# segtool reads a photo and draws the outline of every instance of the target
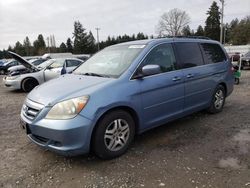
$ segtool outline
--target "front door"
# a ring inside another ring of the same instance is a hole
[[[56,59],[50,66],[45,69],[44,73],[44,77],[45,81],[46,81],[59,77],[61,74],[62,69],[64,65],[65,61],[64,59]]]
[[[176,60],[173,49],[171,44],[162,44],[157,46],[148,54],[139,67],[137,71],[138,73],[142,68],[143,66],[151,64],[154,65],[159,65],[161,69],[161,73],[145,77],[141,80],[137,80],[140,84],[142,104],[143,124],[143,129],[147,129],[156,125],[167,122],[182,113],[183,109],[184,99],[184,84],[182,72],[181,70],[176,70]]]

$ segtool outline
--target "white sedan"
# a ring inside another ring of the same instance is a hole
[[[58,77],[63,74],[72,72],[78,66],[83,63],[83,61],[79,59],[75,58],[60,58],[52,59],[48,60],[41,64],[37,67],[33,65],[26,60],[24,59],[20,56],[12,52],[9,52],[13,57],[14,58],[27,68],[25,72],[14,72],[4,78],[3,81],[6,87],[9,87],[15,89],[21,89],[26,92],[28,92],[38,85],[50,80]]]

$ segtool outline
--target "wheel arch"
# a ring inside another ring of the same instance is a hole
[[[225,96],[227,96],[227,92],[228,92],[226,83],[225,82],[221,82],[217,85],[222,85],[224,87],[225,91]]]
[[[139,131],[140,123],[139,117],[136,111],[132,108],[128,106],[117,106],[113,107],[109,109],[100,115],[97,121],[96,121],[93,129],[91,135],[90,145],[92,146],[93,142],[94,135],[98,124],[105,115],[114,111],[121,110],[122,110],[130,114],[134,120],[135,124],[135,133],[136,135]]]

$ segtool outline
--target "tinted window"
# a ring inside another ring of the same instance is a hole
[[[142,68],[142,67],[146,65],[159,65],[163,73],[164,72],[175,70],[176,61],[172,46],[171,44],[163,44],[154,48],[147,56],[143,61],[140,66],[139,69],[140,72]]]
[[[206,43],[202,43],[201,46],[203,50],[204,54],[205,61],[208,65],[209,64],[215,63],[222,62],[227,59],[226,58],[226,57],[223,51],[219,45],[217,44]]]
[[[67,67],[73,67],[77,66],[82,62],[75,60],[67,60]]]
[[[181,64],[181,68],[186,68],[198,66],[203,65],[203,60],[202,56],[201,51],[198,44],[196,43],[176,43],[176,48],[179,58]]]

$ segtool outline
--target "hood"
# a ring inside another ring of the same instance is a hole
[[[8,52],[13,58],[19,62],[28,69],[31,70],[38,70],[36,67],[23,58],[17,54],[13,52],[9,51]]]
[[[60,101],[72,98],[91,94],[88,92],[95,90],[97,85],[103,84],[108,82],[114,80],[113,78],[107,78],[90,76],[76,75],[72,74],[68,74],[52,80],[41,85],[35,88],[29,93],[28,98],[33,101],[37,102],[46,106],[51,106]]]

